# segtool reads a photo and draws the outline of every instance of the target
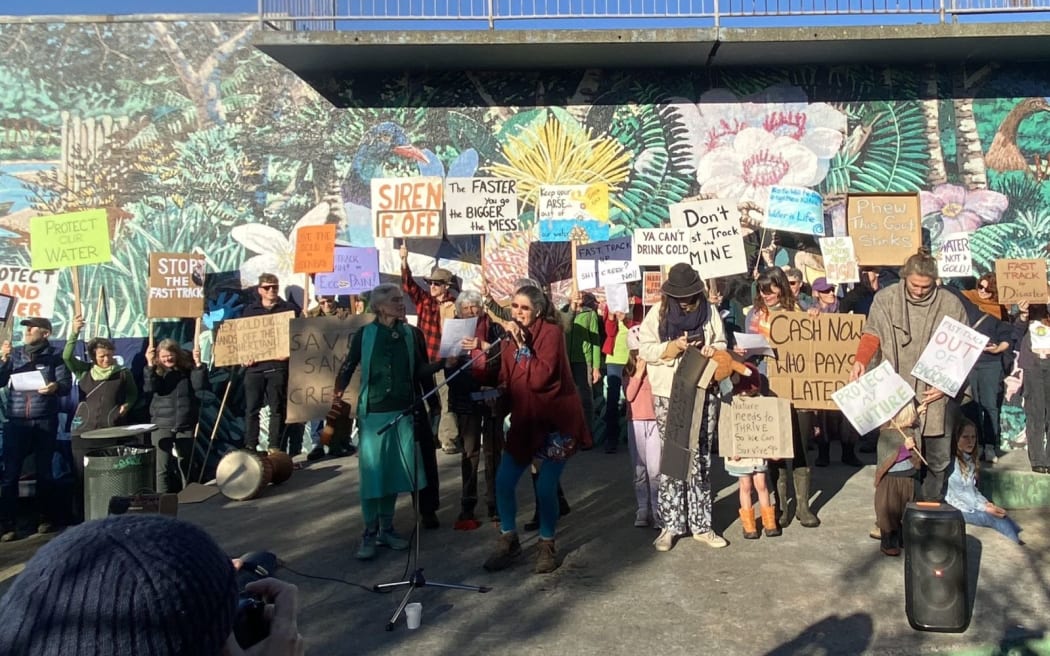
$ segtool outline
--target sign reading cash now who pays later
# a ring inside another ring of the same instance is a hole
[[[111,257],[107,213],[105,209],[95,209],[58,215],[34,217],[30,223],[30,245],[32,269],[37,270],[57,269],[89,264],[110,263]]]

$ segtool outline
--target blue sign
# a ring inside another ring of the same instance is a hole
[[[335,266],[333,272],[315,274],[314,281],[315,294],[320,296],[357,294],[369,291],[379,284],[379,263],[378,248],[335,247]]]
[[[591,219],[541,219],[539,223],[539,241],[544,242],[565,242],[572,241],[573,231],[579,228],[585,232],[586,238],[579,240],[586,243],[608,241],[610,236],[610,224],[602,221]]]
[[[822,198],[820,194],[809,189],[800,187],[772,186],[770,190],[764,227],[770,230],[779,230],[817,236],[825,236],[825,230]]]

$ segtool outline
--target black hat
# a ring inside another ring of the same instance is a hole
[[[46,329],[50,332],[53,332],[52,322],[49,319],[36,317],[21,320],[20,325],[28,327],[34,327]]]
[[[685,263],[678,263],[671,268],[666,279],[661,288],[662,293],[673,298],[688,298],[704,292],[704,284],[695,270]]]

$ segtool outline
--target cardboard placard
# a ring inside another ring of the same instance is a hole
[[[824,313],[814,317],[802,312],[774,312],[770,320],[769,344],[776,350],[777,359],[770,364],[768,373],[771,389],[780,397],[790,399],[795,407],[801,409],[835,409],[831,394],[847,384],[866,317],[859,315]]]
[[[585,243],[609,240],[610,227],[608,221],[608,186],[603,183],[589,185],[580,185],[540,186],[536,210],[536,216],[539,226],[539,237],[542,242],[576,241]]]
[[[791,403],[787,399],[772,397],[752,396],[734,396],[731,403],[722,403],[719,421],[719,438],[728,440],[728,452],[722,455],[729,457],[771,459],[793,457],[791,413]]]
[[[769,188],[769,197],[766,207],[766,215],[764,227],[770,230],[779,230],[817,236],[823,236],[825,232],[822,197],[819,193],[808,188],[775,185]]]
[[[839,284],[860,282],[859,267],[857,262],[852,240],[847,237],[828,237],[819,239],[819,243],[822,253],[826,280],[832,284]]]
[[[461,235],[515,232],[520,230],[516,181],[512,179],[489,177],[477,177],[473,178],[445,178],[445,235]]]
[[[194,318],[202,316],[204,309],[204,281],[206,268],[205,257],[199,254],[187,253],[149,253],[149,284],[147,300],[147,318]]]
[[[632,261],[631,237],[622,237],[617,239],[601,242],[577,245],[577,285],[580,290],[594,289],[612,284],[620,284],[641,279],[641,273],[636,263]]]
[[[933,386],[952,397],[956,396],[961,388],[966,383],[970,371],[989,341],[986,336],[954,319],[946,316],[942,318],[911,372],[912,376]]]
[[[302,317],[291,320],[289,330],[289,373],[286,422],[293,423],[322,419],[331,407],[332,393],[336,376],[348,352],[351,338],[361,328],[374,320],[374,314],[359,314],[343,319],[335,317]]]
[[[377,248],[338,247],[334,248],[334,267],[332,273],[320,273],[314,276],[314,292],[318,295],[342,295],[363,293],[371,290],[380,283],[379,272],[379,254]]]
[[[14,316],[20,319],[35,317],[49,318],[55,315],[55,303],[59,281],[59,272],[54,270],[45,270],[35,271],[30,268],[14,266],[0,266],[0,293],[14,297],[17,301],[14,310]]]
[[[651,306],[661,301],[662,293],[663,276],[660,271],[647,271],[643,273],[643,305],[647,306]]]
[[[685,229],[676,229],[657,228],[653,229],[637,229],[633,232],[632,251],[632,259],[637,266],[660,266],[670,263],[687,262],[689,258],[689,247],[687,233]]]
[[[109,230],[106,209],[94,209],[58,215],[33,217],[30,221],[30,245],[32,269],[37,270],[57,269],[89,264],[107,263],[111,261]]]
[[[411,178],[373,178],[370,183],[374,233],[377,238],[395,237],[422,238],[440,238],[444,183],[441,177],[415,177]]]
[[[960,277],[970,277],[974,275],[972,265],[972,254],[970,250],[970,233],[953,233],[945,236],[942,241],[940,250],[936,256],[938,264],[938,275],[943,278]]]
[[[250,360],[258,361],[288,359],[290,352],[289,340],[290,322],[296,315],[293,311],[228,320],[219,324],[216,332],[213,349],[214,366],[229,366],[241,364]]]
[[[15,297],[3,294],[0,294],[0,324],[8,325],[13,312],[17,303],[17,299]]]
[[[686,231],[688,246],[688,263],[705,280],[748,272],[748,265],[740,223],[740,214],[735,204],[717,199],[672,204],[669,209],[672,228]]]
[[[858,379],[841,388],[832,395],[836,406],[840,409],[860,435],[864,435],[876,429],[891,419],[908,403],[914,398],[914,390],[891,366],[888,361],[883,361],[879,366],[869,371]]]
[[[304,226],[297,229],[293,268],[293,272],[310,274],[332,272],[334,268],[334,253],[337,227],[334,223],[314,226]]]
[[[918,193],[884,193],[880,194],[848,194],[846,211],[848,234],[853,241],[857,260],[861,266],[901,266],[908,257],[916,253],[922,244],[921,205]]]
[[[1045,259],[1003,259],[995,261],[996,284],[998,291],[998,297],[1001,304],[1009,305],[1025,301],[1036,303],[1046,303],[1048,298],[1047,263]]]

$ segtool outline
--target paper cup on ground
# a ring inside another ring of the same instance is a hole
[[[422,604],[417,602],[415,603],[409,603],[405,608],[406,621],[408,629],[418,629],[421,623]]]

